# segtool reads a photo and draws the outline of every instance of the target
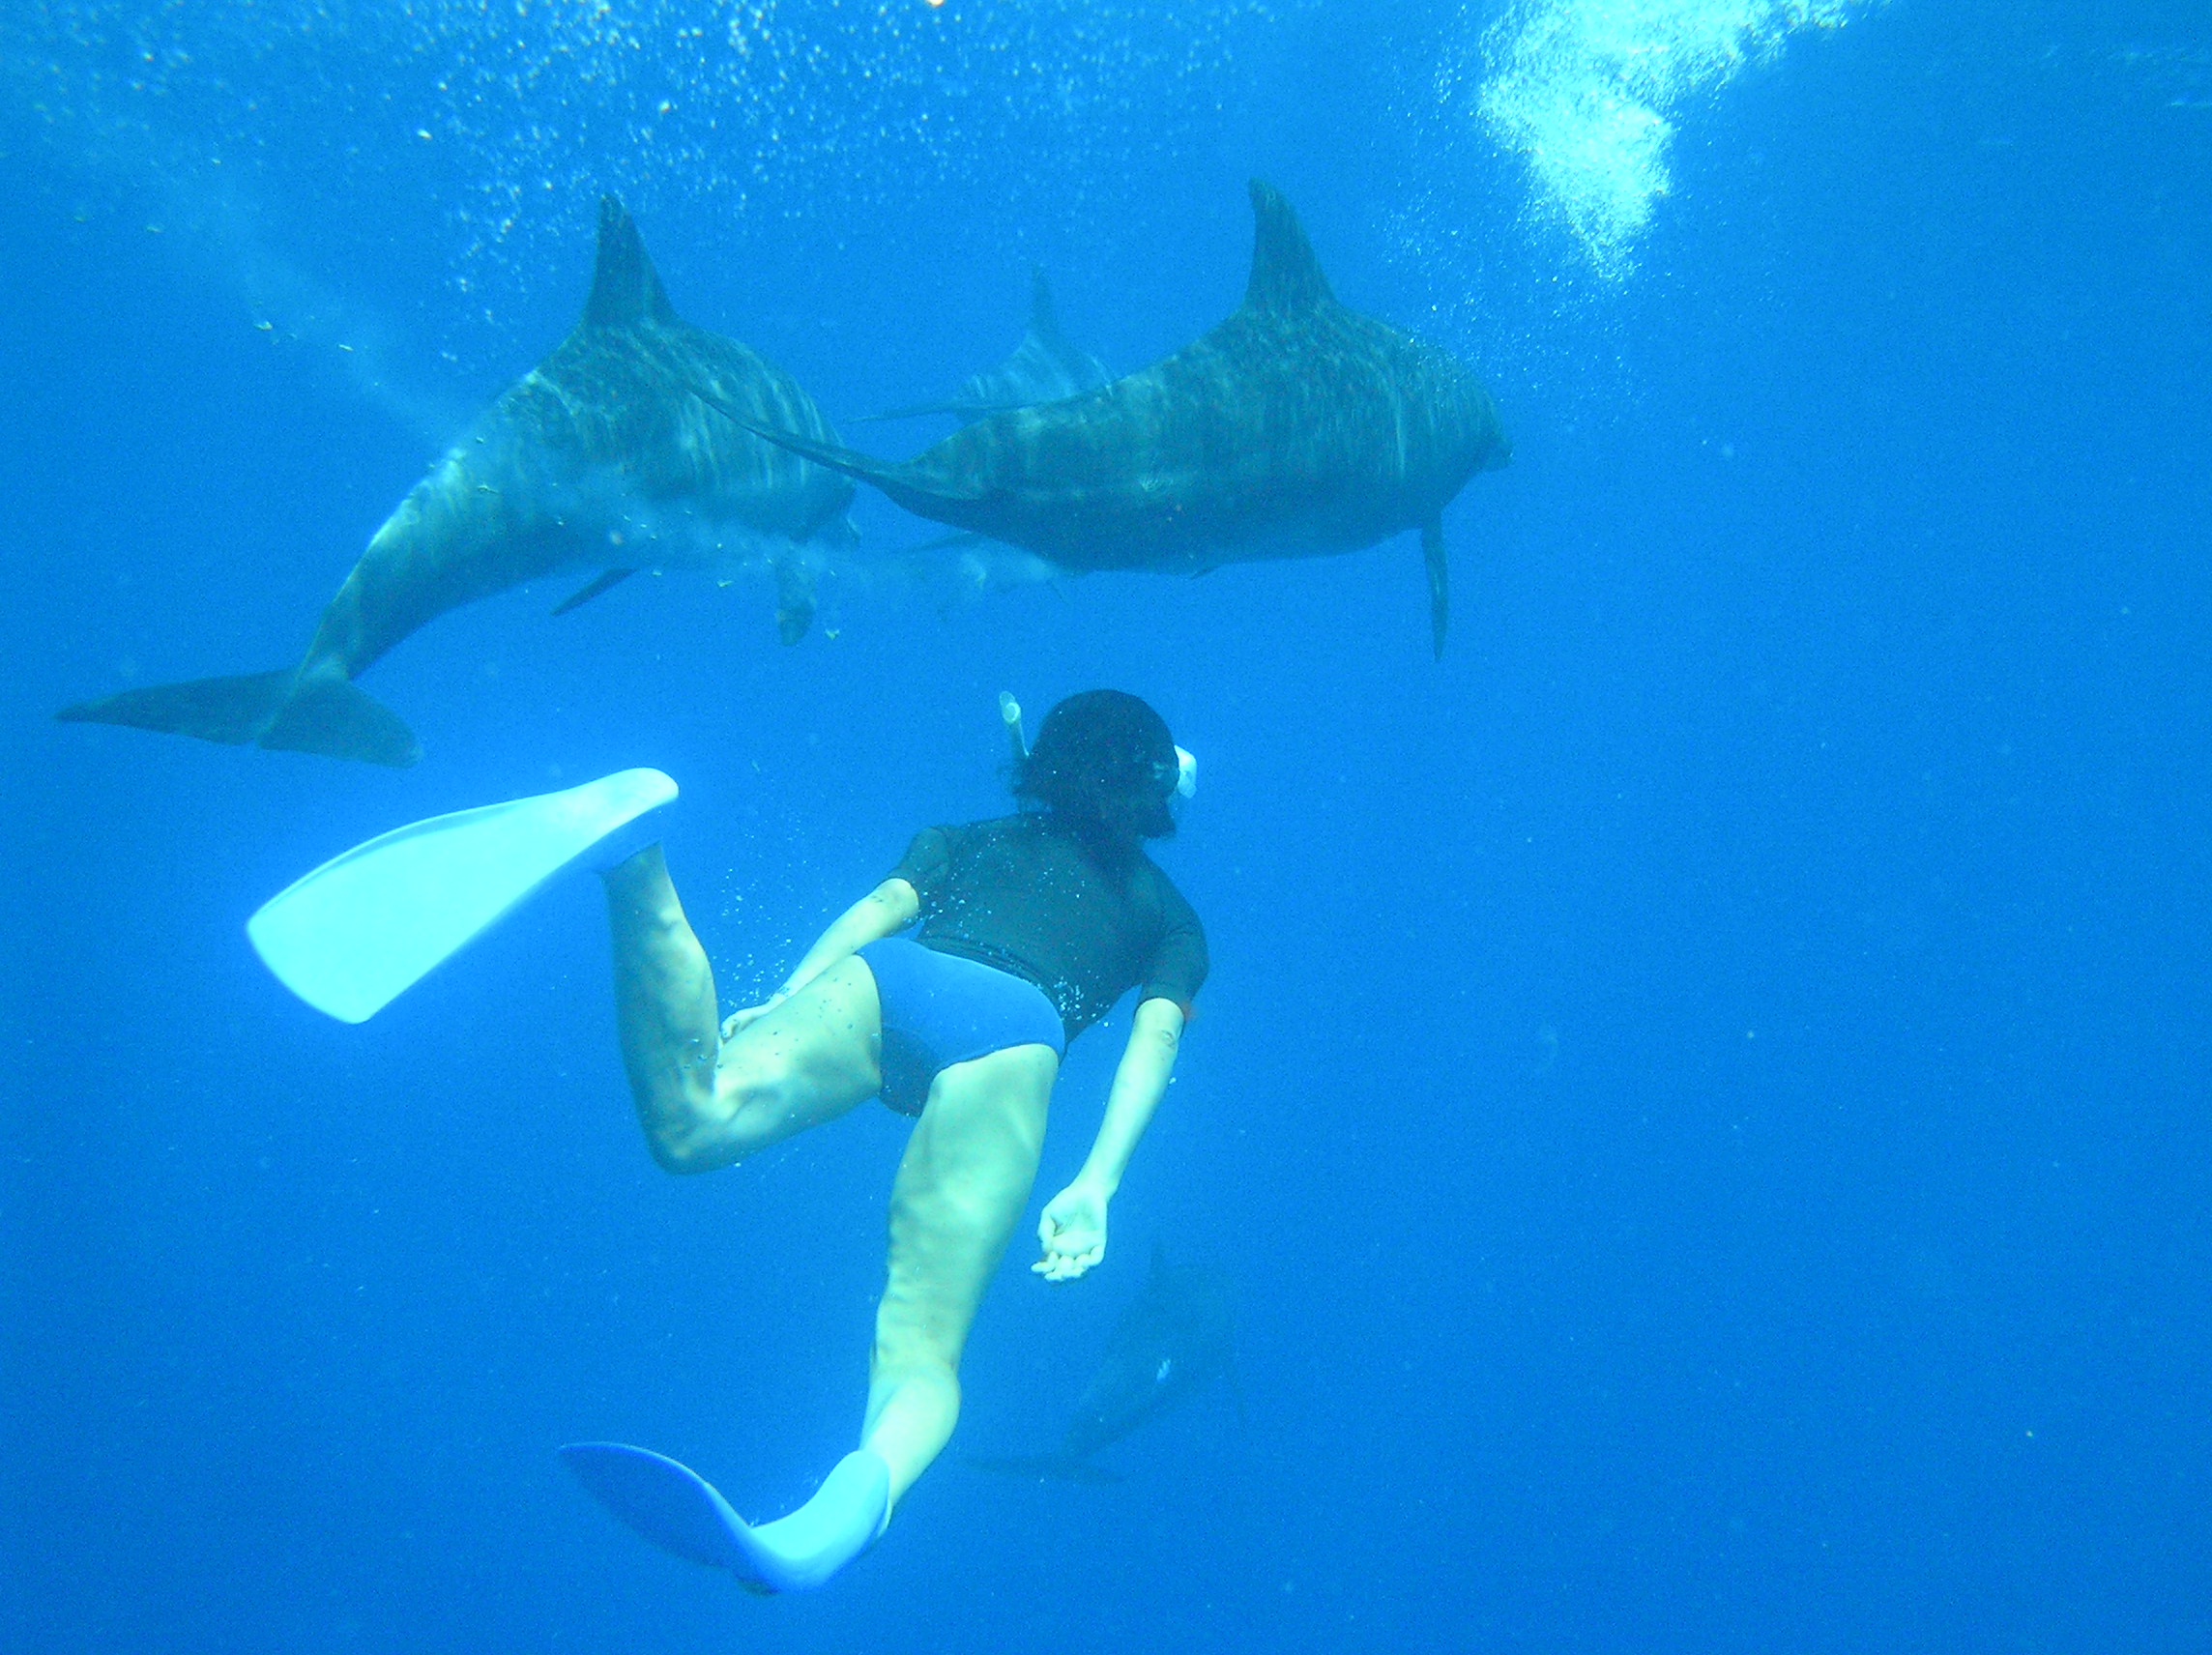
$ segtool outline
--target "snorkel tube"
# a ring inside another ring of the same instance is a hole
[[[1011,692],[1000,691],[998,697],[998,707],[1010,745],[1013,762],[1018,767],[1029,758],[1029,749],[1022,724],[1023,714],[1020,705]]]

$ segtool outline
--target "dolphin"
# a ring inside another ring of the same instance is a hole
[[[731,418],[784,448],[871,484],[916,514],[1029,551],[1062,570],[1145,569],[1199,573],[1231,562],[1352,552],[1407,530],[1419,530],[1430,590],[1433,641],[1440,659],[1448,620],[1447,571],[1440,514],[1475,472],[1505,465],[1510,451],[1494,400],[1476,376],[1444,350],[1348,308],[1336,300],[1294,210],[1275,188],[1254,179],[1255,247],[1247,290],[1238,309],[1193,344],[1140,372],[1061,401],[984,416],[906,462],[886,462],[732,410]]]
[[[601,198],[596,273],[581,321],[551,354],[503,393],[388,517],[327,608],[301,662],[276,671],[139,688],[62,710],[57,716],[397,766],[413,765],[422,749],[404,721],[351,682],[402,639],[447,611],[571,565],[596,566],[603,571],[560,608],[572,608],[642,567],[733,567],[766,559],[778,575],[778,625],[787,644],[803,635],[812,616],[809,553],[851,543],[851,485],[843,477],[756,440],[731,415],[833,443],[834,431],[792,377],[742,343],[684,323],[673,310],[631,218],[618,200]]]
[[[1042,267],[1032,265],[1032,311],[1022,343],[997,367],[970,376],[955,396],[942,401],[913,405],[867,417],[861,422],[881,421],[948,413],[967,422],[993,414],[1059,400],[1106,387],[1111,377],[1101,362],[1066,340],[1060,331],[1050,288]]]
[[[979,1468],[1018,1475],[1102,1484],[1120,1481],[1116,1474],[1088,1463],[1092,1455],[1186,1401],[1212,1379],[1233,1376],[1234,1328],[1228,1293],[1222,1283],[1206,1271],[1171,1263],[1163,1247],[1155,1242],[1147,1285],[1121,1315],[1101,1360],[1075,1408],[1058,1450],[1048,1455],[970,1460]]]

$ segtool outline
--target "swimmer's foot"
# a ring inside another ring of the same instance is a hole
[[[668,796],[610,828],[577,858],[577,865],[603,876],[612,873],[662,840],[667,827],[666,805],[674,800],[673,783]]]
[[[713,1487],[679,1462],[632,1445],[586,1442],[561,1448],[561,1457],[594,1495],[632,1530],[678,1556],[732,1571],[746,1586],[765,1593],[808,1590],[826,1583],[876,1540],[888,1523],[889,1473],[885,1462],[871,1450],[857,1450],[839,1462],[810,1499],[789,1516],[756,1527],[743,1523]]]

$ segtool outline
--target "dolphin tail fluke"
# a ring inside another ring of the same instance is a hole
[[[402,768],[418,761],[422,748],[398,715],[342,678],[306,678],[291,667],[256,674],[203,679],[137,689],[62,709],[55,716],[62,721],[109,723],[229,744],[256,743],[264,747],[310,752]]]
[[[905,406],[854,418],[851,423],[876,423],[939,415],[948,415],[970,419],[977,414],[997,411],[990,409],[977,410],[956,399]]]
[[[1441,518],[1431,518],[1421,526],[1420,536],[1431,601],[1434,656],[1441,661],[1443,653],[1449,615],[1448,570]]]
[[[1056,1455],[1003,1457],[971,1457],[964,1462],[973,1467],[996,1473],[1040,1481],[1062,1481],[1092,1486],[1115,1486],[1123,1480],[1119,1474],[1080,1460]]]
[[[852,450],[758,423],[711,393],[701,391],[697,395],[725,418],[761,440],[826,468],[873,485],[899,505],[919,514],[943,521],[956,521],[946,515],[974,503],[970,499],[917,480],[909,466],[879,460]]]
[[[257,740],[263,748],[306,752],[396,768],[410,767],[422,757],[422,748],[411,730],[395,713],[346,679],[305,676]]]
[[[848,449],[758,423],[712,393],[700,390],[696,394],[723,417],[759,439],[827,468],[881,487],[903,484],[902,468]]]
[[[290,692],[297,675],[293,668],[269,672],[189,681],[125,691],[115,695],[64,708],[55,714],[59,721],[105,723],[179,735],[228,744],[253,742],[270,724]]]

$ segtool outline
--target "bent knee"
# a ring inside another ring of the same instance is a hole
[[[655,1161],[664,1170],[678,1175],[710,1172],[737,1163],[770,1141],[760,1130],[763,1124],[784,1119],[800,1106],[803,1089],[789,1060],[771,1056],[747,1061],[741,1070],[723,1069],[711,1091],[695,1100],[681,1118],[661,1120],[648,1135]]]
[[[660,1129],[648,1133],[648,1147],[656,1165],[664,1172],[679,1175],[702,1174],[721,1169],[742,1158],[742,1154],[725,1142],[690,1129]]]
[[[893,1385],[934,1395],[956,1409],[961,1398],[961,1383],[958,1375],[959,1350],[936,1348],[932,1342],[912,1342],[879,1332],[871,1351],[870,1378],[872,1386]]]
[[[767,1034],[757,1025],[723,1043],[715,1063],[713,1085],[718,1104],[731,1112],[786,1107],[800,1088],[800,1079],[790,1040]]]
[[[712,1089],[702,1089],[682,1112],[653,1121],[647,1134],[650,1150],[661,1170],[680,1175],[710,1172],[735,1164],[760,1146],[757,1134],[741,1130],[743,1122],[774,1118],[789,1105],[790,1086],[772,1074],[735,1081],[725,1073]]]

